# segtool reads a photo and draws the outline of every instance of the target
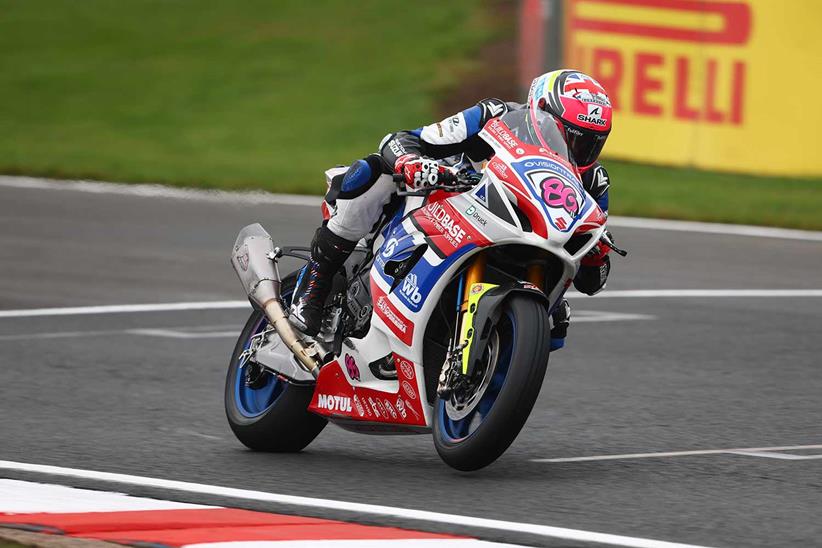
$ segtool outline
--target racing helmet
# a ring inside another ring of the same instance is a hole
[[[590,168],[596,161],[606,141],[611,129],[613,113],[609,98],[603,87],[593,78],[577,70],[561,69],[544,74],[534,79],[531,85],[528,96],[528,107],[533,112],[537,109],[545,111],[554,117],[565,137],[568,147],[579,170],[583,172]]]

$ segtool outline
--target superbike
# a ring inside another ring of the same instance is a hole
[[[252,449],[268,451],[299,451],[311,442],[329,421],[349,430],[362,433],[432,433],[436,449],[445,462],[458,470],[476,470],[496,460],[516,438],[536,401],[546,370],[550,349],[550,314],[572,282],[582,257],[601,241],[616,250],[605,231],[606,217],[591,196],[585,192],[558,127],[546,113],[531,118],[526,110],[510,112],[488,123],[479,134],[496,152],[481,174],[460,173],[450,185],[403,193],[368,236],[361,241],[338,274],[326,306],[323,328],[315,340],[302,337],[288,322],[286,313],[299,271],[281,277],[277,262],[285,255],[307,260],[307,248],[277,247],[259,223],[241,230],[230,258],[254,308],[234,350],[227,375],[225,403],[229,424],[240,441]]]

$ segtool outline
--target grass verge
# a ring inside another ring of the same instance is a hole
[[[360,157],[372,150],[387,132],[431,122],[446,96],[461,102],[495,93],[487,80],[461,77],[482,70],[504,80],[513,78],[501,60],[476,59],[481,47],[501,35],[511,39],[510,18],[502,12],[500,0],[419,1],[410,10],[403,0],[349,0],[215,2],[148,0],[112,3],[106,0],[18,2],[0,1],[0,173],[137,182],[152,182],[225,189],[262,188],[278,192],[321,193],[324,168]],[[606,161],[613,178],[612,212],[617,214],[822,229],[822,182],[730,175]]]
[[[605,164],[612,178],[611,213],[618,215],[642,216],[729,223],[775,226],[814,230],[822,230],[822,181],[769,177],[759,177],[642,165],[605,160]]]
[[[263,187],[284,192],[311,192],[323,188],[323,169],[373,152],[386,132],[427,123],[435,109],[435,98],[456,85],[459,78],[473,66],[472,56],[495,32],[490,11],[473,0],[422,0],[411,5],[401,0],[324,0],[318,3],[301,0],[222,2],[139,0],[112,2],[106,0],[18,2],[0,1],[0,172],[60,177],[153,182],[227,188]]]

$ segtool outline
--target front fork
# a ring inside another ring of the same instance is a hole
[[[457,295],[457,319],[454,333],[446,361],[440,374],[437,392],[440,398],[446,399],[450,394],[461,369],[463,375],[467,374],[469,357],[468,350],[473,334],[473,324],[477,303],[484,293],[497,286],[493,284],[483,283],[488,257],[486,252],[481,251],[472,258],[465,272],[460,276]],[[527,281],[542,291],[544,276],[544,264],[540,263],[530,264],[527,270]]]

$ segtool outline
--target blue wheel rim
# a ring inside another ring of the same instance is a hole
[[[244,417],[251,418],[257,417],[263,414],[271,408],[286,389],[287,384],[274,375],[268,372],[264,373],[266,379],[262,385],[255,387],[248,386],[245,381],[245,369],[240,369],[237,363],[238,372],[235,376],[234,389],[234,399],[236,408]],[[269,324],[265,316],[261,317],[250,332],[244,344],[243,351],[248,350],[251,339],[254,335],[261,333]],[[291,295],[283,295],[287,303]]]
[[[461,419],[455,420],[448,416],[446,408],[446,402],[440,399],[437,400],[436,417],[441,435],[448,444],[457,444],[474,434],[482,425],[490,413],[502,389],[510,367],[516,330],[516,325],[513,315],[507,310],[505,317],[509,320],[509,333],[500,333],[500,347],[496,366],[491,381],[473,411]]]

